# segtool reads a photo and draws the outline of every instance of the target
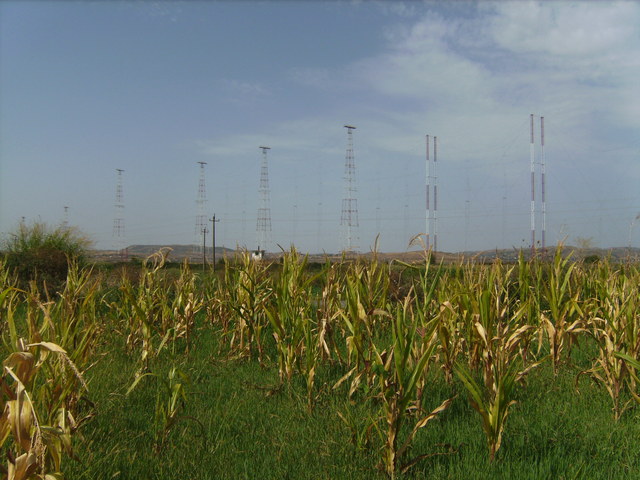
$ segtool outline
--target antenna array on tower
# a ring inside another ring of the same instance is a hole
[[[270,200],[270,194],[268,174],[268,168],[267,153],[270,147],[266,146],[259,146],[262,151],[262,157],[260,181],[259,189],[260,203],[258,210],[256,230],[257,235],[258,251],[267,249],[271,241],[271,223]]]
[[[197,162],[200,166],[200,171],[197,196],[196,202],[197,210],[194,235],[194,253],[202,254],[204,250],[203,242],[203,238],[209,230],[207,230],[206,207],[206,199],[205,168],[207,162],[201,161]]]
[[[536,226],[535,211],[536,207],[535,194],[535,164],[534,139],[534,114],[530,114],[530,159],[531,181],[531,250],[534,254],[536,247]],[[541,246],[543,253],[546,248],[546,195],[545,162],[544,139],[544,117],[540,116],[540,139],[541,157],[540,161],[541,169],[541,204],[542,218]]]
[[[348,139],[347,146],[345,164],[345,193],[342,201],[341,224],[343,231],[343,248],[345,252],[354,252],[358,250],[357,242],[358,238],[357,227],[359,226],[358,219],[358,211],[356,194],[357,190],[356,186],[355,169],[355,160],[353,148],[353,139],[352,135],[353,131],[356,127],[349,125],[343,125],[347,130]]]
[[[117,175],[115,205],[114,203],[115,210],[113,228],[113,233],[112,235],[114,243],[114,249],[118,251],[122,260],[126,260],[127,254],[125,240],[124,208],[123,186],[122,175],[124,173],[124,169],[116,169]]]

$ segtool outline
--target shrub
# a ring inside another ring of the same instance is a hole
[[[593,255],[589,255],[584,258],[584,263],[587,264],[595,264],[599,262],[600,261],[600,257],[596,254],[591,254]]]
[[[62,287],[66,279],[70,262],[84,263],[87,252],[92,243],[88,237],[75,227],[62,226],[52,227],[42,222],[35,222],[29,225],[22,223],[2,242],[2,249],[4,253],[6,266],[16,274],[22,287],[26,288],[30,282],[36,280],[39,287],[46,287],[49,293],[55,292]]]

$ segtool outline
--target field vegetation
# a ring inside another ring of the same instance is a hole
[[[54,295],[35,279],[21,283],[18,270],[5,260],[0,262],[0,328],[2,352],[0,439],[3,478],[12,480],[146,478],[170,479],[309,478],[639,478],[640,458],[636,440],[640,430],[637,405],[640,401],[640,270],[637,265],[607,262],[583,263],[564,257],[561,252],[514,263],[440,265],[432,260],[414,264],[356,259],[311,266],[294,248],[274,263],[252,261],[247,253],[226,259],[223,270],[204,273],[189,266],[167,268],[168,250],[159,251],[140,265],[106,269],[69,263],[66,279]]]

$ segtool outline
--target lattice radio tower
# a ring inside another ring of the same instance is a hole
[[[259,188],[260,204],[258,209],[256,229],[258,247],[258,251],[266,251],[271,241],[271,222],[270,199],[270,193],[268,175],[268,168],[267,153],[270,147],[266,146],[259,146],[262,151],[262,157],[260,181]]]
[[[200,161],[196,163],[200,164],[200,172],[198,186],[198,190],[196,202],[197,208],[197,212],[195,224],[194,240],[194,253],[202,254],[204,249],[203,242],[203,237],[207,232],[206,203],[205,167],[207,162]]]
[[[127,252],[125,238],[124,207],[125,209],[123,191],[123,169],[116,169],[117,175],[116,190],[115,205],[114,203],[115,211],[112,236],[114,244],[114,249],[118,251],[122,260],[126,260]]]
[[[345,188],[344,197],[342,201],[341,224],[343,231],[343,248],[345,252],[354,252],[358,250],[358,234],[357,229],[359,225],[358,218],[358,211],[356,193],[355,160],[353,148],[353,139],[352,134],[356,127],[349,125],[343,125],[347,130],[347,146],[345,162]]]

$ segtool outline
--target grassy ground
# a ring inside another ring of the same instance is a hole
[[[277,367],[272,364],[261,367],[256,361],[227,359],[225,352],[219,353],[218,334],[202,324],[196,336],[196,347],[187,355],[166,353],[150,366],[161,378],[175,364],[191,378],[183,416],[169,434],[165,448],[154,453],[154,412],[160,383],[155,377],[145,377],[130,395],[125,394],[134,377],[136,365],[125,353],[121,334],[107,334],[103,349],[104,356],[88,374],[90,393],[98,414],[80,430],[84,440],[75,440],[77,460],[63,464],[67,479],[362,479],[387,478],[377,469],[382,441],[369,421],[380,410],[375,400],[351,404],[344,389],[331,390],[340,375],[325,365],[318,373],[318,397],[312,412],[306,407],[306,389],[302,379],[295,378],[291,386],[278,388]],[[640,448],[636,440],[640,434],[638,411],[627,412],[618,423],[614,422],[610,402],[605,390],[581,376],[576,390],[577,368],[562,368],[556,378],[548,362],[528,376],[526,388],[520,390],[515,407],[510,414],[502,446],[494,463],[489,462],[479,416],[470,406],[460,384],[447,385],[437,372],[431,372],[424,398],[425,405],[432,408],[459,392],[450,408],[416,435],[412,454],[441,453],[425,459],[399,478],[505,479],[640,478]],[[588,357],[590,347],[584,344],[573,357],[578,365]]]

